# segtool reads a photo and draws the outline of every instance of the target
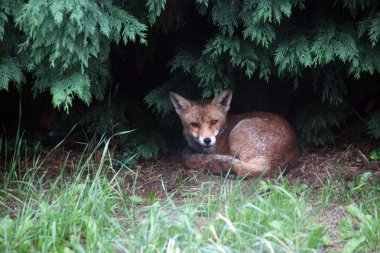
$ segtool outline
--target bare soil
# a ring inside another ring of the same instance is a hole
[[[324,185],[329,180],[340,180],[345,182],[348,188],[352,186],[352,181],[356,180],[364,173],[369,171],[373,173],[375,180],[380,181],[380,162],[371,161],[368,155],[372,148],[365,144],[356,144],[354,145],[348,145],[337,148],[323,149],[312,149],[304,150],[301,154],[297,166],[288,171],[285,176],[292,184],[304,184],[317,189]],[[194,187],[203,180],[220,181],[220,176],[216,175],[211,175],[206,172],[188,170],[183,167],[179,155],[172,155],[170,156],[163,156],[156,160],[147,162],[142,162],[137,165],[135,169],[139,176],[138,193],[142,195],[153,192],[160,193],[162,190],[162,182],[165,183],[166,190],[170,192],[180,188],[186,182],[191,180],[191,185]],[[254,181],[256,179],[251,179],[247,182]],[[236,179],[232,175],[231,180]]]

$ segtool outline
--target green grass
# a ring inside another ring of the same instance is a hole
[[[348,189],[342,180],[335,181],[331,179],[318,191],[310,189],[304,185],[290,185],[283,177],[273,181],[258,180],[251,182],[221,178],[219,182],[205,180],[190,191],[167,193],[164,201],[157,201],[155,194],[145,197],[136,195],[136,174],[114,158],[108,147],[109,141],[104,140],[90,150],[89,145],[84,149],[82,157],[75,163],[68,159],[61,165],[59,175],[52,179],[45,174],[43,158],[36,155],[31,160],[23,159],[25,151],[17,143],[7,162],[2,165],[2,178],[0,196],[0,252],[319,252],[329,244],[340,242],[344,252],[380,251],[379,186],[371,180],[371,174],[364,175]],[[345,215],[340,222],[339,231],[339,238],[329,238],[327,234],[328,225],[319,224],[317,220],[318,214],[338,203],[345,207]],[[66,173],[68,165],[75,167],[75,172],[71,174]],[[2,153],[6,151],[6,142],[2,141]],[[181,182],[181,189],[193,183]],[[101,150],[101,158],[96,158],[96,153]],[[166,186],[162,183],[164,191]]]

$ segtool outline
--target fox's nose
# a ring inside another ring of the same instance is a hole
[[[211,139],[210,138],[206,138],[203,140],[206,145],[209,145],[211,143]]]

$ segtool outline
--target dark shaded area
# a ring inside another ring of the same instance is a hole
[[[0,114],[2,130],[8,138],[14,137],[18,126],[19,101],[21,101],[21,122],[20,127],[26,131],[26,135],[32,142],[41,141],[46,146],[50,145],[63,136],[87,113],[95,108],[110,102],[122,111],[123,129],[138,128],[143,134],[146,129],[150,130],[154,128],[165,137],[170,146],[179,144],[178,137],[181,131],[177,120],[177,128],[168,128],[159,121],[159,115],[153,113],[146,105],[143,100],[147,93],[173,77],[167,64],[174,56],[179,47],[193,46],[200,48],[218,31],[210,21],[210,15],[200,16],[194,4],[188,3],[180,8],[169,3],[165,11],[148,33],[148,45],[112,45],[110,60],[111,72],[113,83],[104,102],[94,102],[89,109],[80,102],[76,101],[70,111],[70,116],[56,110],[51,105],[51,96],[47,93],[34,99],[31,92],[26,84],[21,92],[21,100],[19,92],[13,88],[9,92],[4,91],[0,92],[0,99],[3,104],[0,110]],[[315,81],[315,75],[325,75],[324,70],[316,70],[305,71],[297,87],[292,86],[293,79],[285,77],[281,79],[271,78],[268,83],[259,79],[255,74],[251,80],[245,78],[244,73],[237,74],[237,79],[239,83],[235,91],[231,112],[237,113],[255,110],[275,112],[285,116],[291,123],[295,121],[301,108],[310,107],[310,112],[318,109],[322,96],[320,88]],[[341,139],[361,141],[367,137],[364,122],[380,105],[379,82],[379,76],[367,76],[358,80],[351,78],[347,78],[343,81],[348,84],[347,101],[351,107],[347,111],[350,115],[343,132],[340,127],[336,129],[336,133]],[[304,24],[305,29],[312,26],[318,17],[309,18],[310,13],[296,9],[293,16],[297,21]],[[331,66],[332,72],[341,77],[346,70],[343,64],[333,62]],[[328,8],[322,4],[308,2],[306,9]],[[191,98],[200,98],[200,91],[194,89]],[[179,19],[175,25],[171,24],[173,14]],[[86,127],[86,124],[80,126],[78,132],[86,132],[80,127]],[[281,36],[289,36],[288,33]]]

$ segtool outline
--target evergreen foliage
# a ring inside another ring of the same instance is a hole
[[[166,0],[148,0],[146,4],[149,10],[148,19],[151,24],[154,24],[156,20],[157,17],[160,16],[161,12],[164,10],[166,2]]]
[[[162,126],[166,127],[174,122],[168,91],[173,90],[193,98],[200,94],[205,98],[212,97],[223,89],[230,88],[254,101],[242,106],[249,99],[235,98],[234,102],[241,110],[271,110],[283,113],[293,119],[301,140],[320,145],[334,141],[337,130],[363,111],[355,112],[356,105],[363,103],[380,91],[377,84],[380,71],[380,2],[376,0],[339,0],[335,1],[287,0],[250,1],[244,0],[186,0],[179,4],[172,0],[96,0],[0,0],[0,90],[8,90],[11,85],[19,89],[29,84],[35,96],[42,93],[50,93],[54,107],[69,111],[76,98],[88,105],[97,99],[97,104],[83,120],[91,133],[113,129],[115,121],[119,127],[142,126],[137,121],[125,118],[125,110],[134,110],[133,106],[110,105],[105,96],[114,82],[110,73],[112,48],[134,44],[148,46],[150,50],[157,52],[160,48],[156,42],[161,34],[173,33],[190,27],[196,31],[193,38],[175,38],[176,53],[168,63],[171,79],[154,86],[144,99],[145,103],[156,115]],[[376,108],[362,116],[367,124],[367,133],[373,138],[380,139],[379,113]],[[157,132],[152,132],[149,138],[142,137],[147,145],[139,150],[148,157],[158,153],[160,147],[148,148],[162,142]],[[289,111],[283,110],[273,97],[289,104]],[[105,122],[103,126],[91,123],[90,119]],[[195,20],[199,21],[206,27],[195,27]],[[143,57],[136,48],[136,57]],[[133,57],[127,54],[127,62]]]
[[[94,98],[101,102],[96,106],[90,109],[85,116],[81,117],[80,124],[86,127],[88,133],[98,135],[124,130],[131,125],[126,120],[123,112],[116,104],[102,103],[105,95],[112,82],[109,58],[112,43],[117,44],[137,43],[146,45],[147,19],[152,25],[163,9],[166,1],[148,1],[144,3],[140,1],[82,0],[0,0],[0,90],[8,90],[10,85],[14,85],[19,91],[27,82],[31,82],[31,88],[35,96],[41,93],[50,92],[53,106],[69,112],[74,100],[79,99],[89,106]],[[145,152],[146,148],[137,154],[148,159],[157,154],[160,147],[152,147],[154,152]],[[134,145],[133,152],[138,149],[140,145]],[[145,145],[141,137],[139,144]],[[135,142],[132,137],[127,141]]]
[[[13,57],[4,57],[1,59],[0,68],[0,89],[3,89],[8,90],[9,85],[10,83],[14,83],[17,88],[20,88],[20,86],[24,81],[24,75],[22,71],[21,67],[18,61]]]
[[[87,104],[91,103],[93,95],[97,100],[102,100],[110,80],[107,63],[109,55],[111,42],[119,43],[138,42],[145,44],[147,26],[124,9],[109,0],[94,1],[84,0],[64,0],[60,1],[50,0],[45,1],[33,0],[25,2],[21,1],[2,0],[0,11],[0,37],[5,45],[12,36],[9,31],[5,33],[6,25],[10,26],[12,30],[22,34],[18,39],[11,44],[14,48],[5,52],[1,60],[1,78],[0,89],[7,89],[10,81],[20,87],[24,80],[23,71],[31,72],[34,78],[33,90],[36,95],[42,92],[51,91],[53,105],[58,108],[62,108],[68,111],[75,97],[80,99]],[[24,55],[23,59],[13,59],[19,55]]]
[[[11,0],[1,0],[0,3],[0,90],[8,90],[10,84],[13,84],[16,88],[20,89],[22,84],[25,83],[24,67],[25,55],[18,52],[18,46],[21,41],[21,37],[16,29],[12,23],[12,19],[18,12],[21,7],[22,1],[18,0],[13,1]]]
[[[126,11],[113,5],[111,1],[103,1],[95,2],[87,0],[81,1],[76,0],[50,1],[31,0],[24,4],[17,16],[16,21],[17,25],[25,35],[24,42],[20,45],[22,50],[28,52],[27,70],[31,71],[42,68],[42,70],[34,71],[34,75],[36,80],[33,88],[37,93],[49,89],[52,96],[52,100],[55,107],[63,107],[67,112],[74,97],[78,97],[87,104],[90,104],[92,96],[91,91],[91,83],[89,65],[102,65],[107,61],[109,52],[109,41],[118,43],[122,40],[125,45],[128,41],[135,41],[139,37],[141,43],[146,43],[145,36],[146,26],[140,22]],[[102,99],[105,89],[92,89],[96,97]],[[109,74],[99,72],[100,76]]]

